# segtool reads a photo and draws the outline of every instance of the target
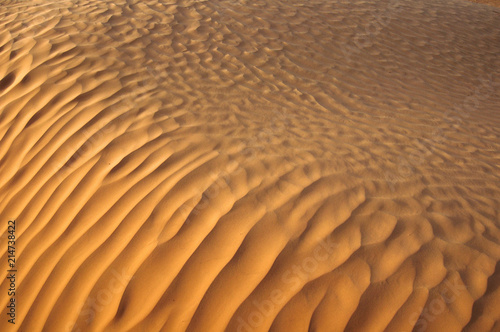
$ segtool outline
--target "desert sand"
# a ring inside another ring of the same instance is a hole
[[[0,331],[204,331],[500,331],[500,8],[461,0],[238,0],[99,0],[0,0],[0,216],[2,266]],[[8,322],[11,298],[15,298],[15,324]],[[9,249],[9,220],[15,221],[14,241]],[[15,272],[9,272],[8,258],[15,258]]]

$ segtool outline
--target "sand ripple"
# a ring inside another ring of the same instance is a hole
[[[1,331],[384,331],[487,331],[500,329],[500,43],[500,10],[459,0],[441,1],[212,0],[23,1],[5,0],[0,8],[0,210],[2,264],[7,261],[7,220],[17,220],[17,325],[8,324],[4,313],[0,322]],[[7,307],[9,282],[4,278],[0,285],[0,305]]]

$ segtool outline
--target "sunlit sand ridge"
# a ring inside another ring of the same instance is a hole
[[[500,9],[460,0],[440,1],[216,0],[0,1],[0,212],[2,271],[8,276],[8,221],[16,219],[15,325],[8,322],[10,280],[3,277],[0,288],[1,331],[386,331],[500,331]]]

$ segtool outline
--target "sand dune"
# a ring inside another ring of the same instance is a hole
[[[500,9],[467,1],[353,0],[214,0],[20,1],[0,0],[0,216],[2,268],[8,278],[8,220],[16,220],[15,267],[15,325],[4,312],[0,321],[0,331],[429,331],[500,331]],[[0,305],[9,313],[11,280],[5,277],[0,284]]]

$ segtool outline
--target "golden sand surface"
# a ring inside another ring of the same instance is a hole
[[[500,7],[500,0],[469,0],[476,3],[479,3],[488,5],[493,6]]]
[[[148,331],[237,331],[500,331],[500,9],[461,0],[143,0],[1,0],[0,7],[0,219],[1,238],[0,331]],[[9,323],[10,301],[15,298],[15,324]],[[8,272],[8,259],[14,257],[15,272]],[[8,220],[15,220],[15,232],[8,228]],[[15,297],[8,295],[14,282]]]

